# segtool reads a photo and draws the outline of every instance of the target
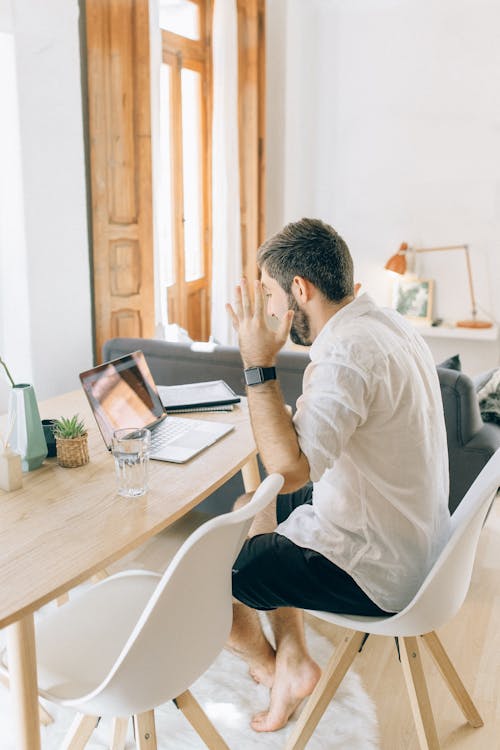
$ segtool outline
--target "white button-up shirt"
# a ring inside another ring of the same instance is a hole
[[[396,312],[378,307],[367,294],[363,294],[336,313],[321,330],[310,350],[311,361],[304,373],[303,392],[298,400],[294,423],[301,449],[309,461],[313,484],[313,504],[299,506],[276,530],[298,545],[317,551],[350,574],[374,602],[387,611],[400,611],[413,597],[450,534],[448,461],[446,433],[438,376],[429,349],[419,334]]]

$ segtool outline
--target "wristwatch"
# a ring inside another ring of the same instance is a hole
[[[262,383],[269,380],[276,380],[276,367],[265,367],[253,366],[255,367],[246,368],[244,371],[245,382],[247,386],[250,386]]]

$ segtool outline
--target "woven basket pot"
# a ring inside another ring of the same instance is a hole
[[[77,438],[56,438],[56,448],[58,464],[63,467],[68,468],[73,468],[85,465],[89,462],[88,443],[88,436],[86,434]]]

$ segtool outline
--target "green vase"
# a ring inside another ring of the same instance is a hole
[[[21,454],[22,469],[25,473],[39,467],[47,455],[47,446],[41,422],[36,398],[33,386],[28,384],[17,384],[12,388],[11,393],[9,412],[9,425],[13,420],[13,427],[10,442],[13,451]]]

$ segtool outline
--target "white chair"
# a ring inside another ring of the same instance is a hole
[[[187,688],[204,673],[225,645],[232,623],[231,569],[254,516],[277,495],[283,484],[282,476],[273,473],[263,481],[248,504],[233,512],[213,518],[192,533],[177,552],[163,575],[142,570],[117,573],[75,596],[67,603],[40,620],[36,627],[37,658],[40,695],[48,700],[80,711],[65,741],[64,748],[84,748],[100,717],[134,717],[137,747],[156,749],[156,740],[153,708],[173,699],[208,747],[219,750],[227,747]],[[127,718],[115,721],[112,748],[124,748]]]
[[[417,638],[420,636],[428,648],[447,685],[471,727],[481,727],[483,722],[434,630],[445,624],[457,613],[465,598],[469,587],[479,535],[490,506],[500,484],[500,448],[490,459],[470,488],[452,516],[452,535],[414,598],[403,611],[393,616],[377,617],[346,616],[311,610],[311,615],[348,629],[342,643],[332,656],[311,696],[305,705],[292,732],[286,741],[286,750],[300,750],[304,749],[316,726],[350,666],[369,634],[388,636],[396,638],[421,750],[439,750],[439,743],[423,671]]]

